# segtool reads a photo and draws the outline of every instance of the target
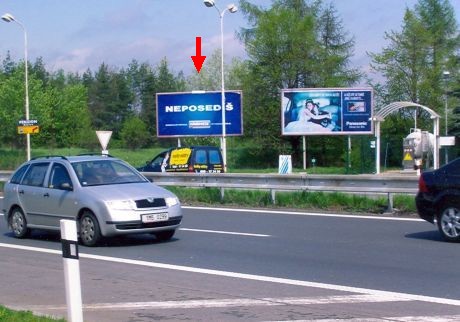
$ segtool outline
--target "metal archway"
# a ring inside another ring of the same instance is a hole
[[[436,170],[439,166],[439,148],[438,144],[439,138],[439,124],[440,116],[435,112],[431,109],[425,106],[412,102],[407,102],[404,101],[400,102],[394,102],[389,104],[378,110],[372,118],[372,120],[374,123],[374,128],[376,140],[376,174],[380,174],[380,123],[384,121],[387,116],[393,113],[402,108],[409,107],[419,107],[426,111],[430,114],[430,118],[433,119],[433,133],[435,137],[433,156],[433,165]]]

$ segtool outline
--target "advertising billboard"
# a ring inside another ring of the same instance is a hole
[[[180,93],[157,93],[156,97],[157,107],[157,137],[163,137],[211,136],[222,136],[222,123],[221,92],[184,92]],[[225,91],[225,127],[227,136],[243,135],[242,120],[242,95],[241,91]]]
[[[282,117],[282,135],[294,135],[298,136],[309,135],[338,135],[373,134],[373,128],[371,119],[373,114],[373,93],[371,88],[326,88],[318,89],[314,89],[288,89],[282,90],[281,104],[282,108],[281,119]]]

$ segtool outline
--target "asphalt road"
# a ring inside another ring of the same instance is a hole
[[[79,247],[85,321],[150,321],[157,320],[178,321],[183,320],[204,321],[277,321],[349,319],[359,321],[417,321],[423,318],[432,321],[460,321],[460,291],[458,287],[459,245],[443,242],[434,226],[415,219],[332,216],[257,211],[186,208],[182,228],[171,242],[158,243],[149,235],[131,236],[109,240],[99,248]],[[65,316],[65,297],[59,234],[35,231],[30,239],[17,240],[7,231],[4,219],[0,217],[0,290],[0,303],[16,308],[23,308],[46,314]]]

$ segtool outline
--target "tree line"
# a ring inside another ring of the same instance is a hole
[[[243,91],[243,112],[244,136],[229,138],[230,159],[241,166],[276,166],[278,154],[293,154],[294,163],[301,163],[302,146],[300,137],[281,137],[280,90],[287,88],[307,88],[352,87],[364,80],[374,88],[377,109],[395,101],[411,101],[431,108],[443,117],[446,98],[448,103],[449,135],[460,135],[460,100],[459,58],[460,38],[453,8],[448,0],[421,0],[412,8],[406,8],[401,30],[385,32],[387,44],[380,53],[368,53],[372,60],[372,72],[379,75],[380,82],[373,81],[370,77],[349,63],[354,53],[354,39],[345,29],[341,18],[333,5],[319,0],[273,0],[271,6],[264,8],[252,4],[247,0],[240,0],[240,7],[250,26],[237,32],[246,49],[247,59],[235,59],[225,66],[226,89],[238,89]],[[207,60],[200,73],[187,76],[181,71],[174,73],[166,57],[156,64],[132,60],[128,66],[117,68],[103,63],[94,71],[88,70],[82,74],[61,70],[48,72],[42,57],[28,63],[29,77],[30,119],[38,119],[41,133],[32,137],[33,146],[94,148],[98,146],[94,130],[113,130],[111,145],[134,149],[151,146],[167,146],[176,144],[176,140],[156,138],[156,93],[220,89],[220,53],[217,49]],[[18,120],[24,119],[24,61],[14,61],[7,52],[0,67],[0,141],[2,145],[18,148],[24,145],[24,137],[17,134]],[[421,110],[406,109],[399,112],[382,123],[383,142],[390,142],[394,150],[389,159],[390,164],[401,163],[402,139],[413,125],[415,117],[420,128],[430,130],[431,122]],[[318,165],[342,165],[347,157],[346,138],[339,136],[307,137],[307,152],[310,157],[315,157]],[[369,143],[371,136],[353,137],[353,162],[368,166],[371,159]],[[218,144],[218,138],[185,138],[183,144]],[[448,79],[442,77],[447,70],[451,73]]]

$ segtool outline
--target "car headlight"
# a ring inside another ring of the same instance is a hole
[[[170,207],[174,206],[175,205],[179,204],[179,201],[177,197],[166,197],[165,200],[167,206]]]
[[[135,209],[135,205],[133,201],[131,200],[113,200],[111,201],[107,201],[105,202],[108,208],[112,209],[113,210],[133,210]]]

